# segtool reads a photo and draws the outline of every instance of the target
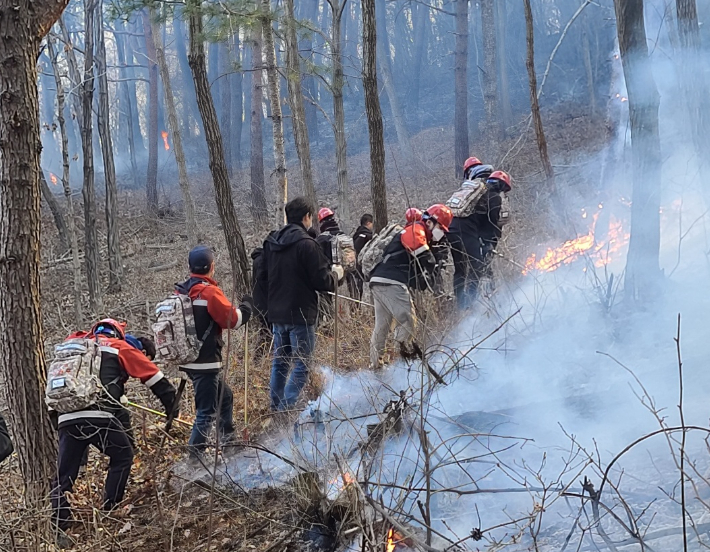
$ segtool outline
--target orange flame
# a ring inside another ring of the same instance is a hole
[[[52,184],[56,186],[58,184],[58,180],[56,176],[52,173],[50,171],[50,177]]]
[[[394,541],[394,531],[391,527],[388,532],[387,539],[386,552],[393,552],[395,551],[395,547],[396,545]]]
[[[170,148],[170,146],[168,140],[168,132],[166,131],[162,131],[161,134],[162,138],[164,142],[164,147],[167,152]]]
[[[587,234],[565,242],[556,248],[548,248],[544,255],[539,258],[534,253],[527,259],[522,273],[526,275],[532,271],[551,272],[563,265],[571,263],[588,252],[593,257],[594,266],[601,267],[608,265],[611,261],[613,255],[623,249],[628,243],[630,235],[624,230],[621,222],[612,217],[609,227],[606,240],[599,242],[595,239],[595,229],[599,213],[598,211],[594,216],[589,230]],[[601,204],[597,207],[602,208]]]

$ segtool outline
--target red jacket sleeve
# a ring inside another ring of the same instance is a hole
[[[119,350],[118,356],[119,362],[128,374],[130,376],[138,379],[149,388],[157,382],[164,378],[164,374],[143,353],[125,342],[119,342],[115,341],[112,345]]]
[[[241,312],[231,304],[219,287],[211,285],[205,286],[201,292],[201,296],[208,301],[207,309],[209,314],[218,326],[222,329],[233,329],[241,326],[243,318]]]

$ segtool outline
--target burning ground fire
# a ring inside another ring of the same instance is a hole
[[[553,272],[563,265],[571,263],[583,255],[588,254],[597,268],[606,266],[613,260],[613,256],[625,247],[628,243],[630,234],[624,230],[621,222],[612,216],[610,221],[606,239],[598,241],[595,236],[597,222],[603,206],[599,204],[599,210],[593,216],[588,233],[566,242],[555,248],[548,248],[544,255],[539,257],[535,254],[530,255],[526,261],[524,270],[521,272],[526,275],[533,271],[548,272]],[[582,218],[587,219],[587,213],[583,209]]]
[[[162,131],[161,134],[164,143],[164,147],[166,151],[170,150],[170,146],[168,140],[168,132],[166,131]]]

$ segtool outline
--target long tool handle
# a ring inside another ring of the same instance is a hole
[[[339,294],[337,293],[338,289],[338,285],[337,276],[333,276],[335,277],[335,284],[334,305],[334,353],[333,368],[338,368],[338,356],[339,322]]]
[[[245,325],[244,346],[244,424],[243,437],[245,441],[249,441],[248,426],[248,385],[249,363],[249,324],[248,321]]]

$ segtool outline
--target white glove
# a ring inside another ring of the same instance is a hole
[[[336,264],[332,266],[332,271],[337,277],[338,282],[339,281],[343,279],[344,273],[342,266]]]

